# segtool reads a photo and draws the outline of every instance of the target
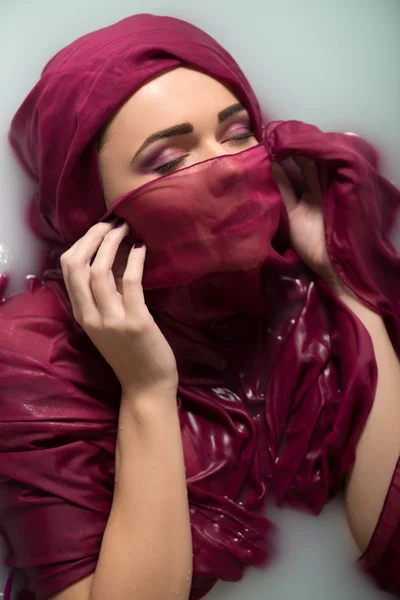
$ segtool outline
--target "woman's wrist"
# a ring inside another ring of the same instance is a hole
[[[331,273],[323,279],[329,286],[337,297],[362,321],[366,325],[372,322],[375,322],[381,320],[381,316],[362,302],[342,280],[335,273]]]
[[[129,411],[131,415],[139,419],[152,418],[161,414],[177,412],[177,391],[162,391],[157,389],[138,392],[128,388],[123,388],[121,395],[121,407]]]
[[[354,300],[358,302],[358,300],[354,293],[345,284],[334,271],[330,271],[325,275],[323,275],[322,278],[325,282],[331,289],[337,297],[338,297],[343,301],[349,300],[350,301]]]

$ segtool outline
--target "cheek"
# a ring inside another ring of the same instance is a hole
[[[98,171],[103,191],[104,198],[107,209],[113,206],[119,199],[146,183],[155,179],[154,174],[148,174],[138,173],[129,163],[126,157],[122,157],[118,151],[112,148],[111,141],[103,148],[98,157]]]
[[[126,214],[127,220],[131,228],[128,240],[143,239],[150,252],[153,250],[161,250],[172,247],[184,238],[186,239],[195,238],[199,234],[192,213],[188,214],[187,212],[176,206],[171,206],[170,202],[168,210],[152,207],[138,208],[132,207],[131,214]]]
[[[127,171],[122,169],[115,169],[114,172],[107,173],[102,179],[102,184],[105,201],[107,208],[112,207],[119,199],[147,183],[155,179],[155,177],[150,175],[143,175],[137,174],[131,171]]]
[[[258,141],[255,137],[250,137],[252,138],[249,138],[247,142],[248,142],[247,147],[250,148],[255,146],[258,145],[259,142]]]
[[[127,221],[130,226],[128,241],[132,243],[138,239],[143,239],[149,251],[165,249],[176,244],[183,238],[189,240],[205,234],[199,230],[198,220],[194,217],[204,211],[204,194],[198,194],[196,187],[185,185],[180,185],[180,180],[166,178],[126,198],[120,205],[116,206],[115,214]]]

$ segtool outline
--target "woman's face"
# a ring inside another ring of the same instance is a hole
[[[222,84],[209,76],[189,68],[180,67],[163,74],[144,85],[125,103],[114,118],[105,134],[105,142],[99,153],[99,167],[107,209],[122,196],[140,186],[167,173],[219,155],[237,153],[257,144],[248,112],[239,102],[238,98]]]

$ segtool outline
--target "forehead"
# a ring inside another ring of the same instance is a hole
[[[187,121],[200,124],[207,119],[217,120],[217,113],[227,106],[238,101],[234,93],[220,82],[206,74],[186,67],[179,67],[165,73],[153,79],[141,87],[124,105],[114,119],[114,124],[116,128],[122,127],[126,133],[128,127],[132,133],[151,133],[156,130]]]

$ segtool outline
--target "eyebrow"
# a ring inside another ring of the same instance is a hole
[[[245,110],[245,106],[240,103],[236,103],[230,106],[229,106],[218,113],[218,120],[219,124],[220,124],[235,114],[242,111],[243,110]]]
[[[194,132],[194,126],[188,122],[180,124],[175,125],[151,134],[143,143],[133,157],[131,163],[135,160],[139,154],[145,150],[149,146],[159,140],[179,135],[186,135]],[[220,124],[235,114],[245,109],[244,105],[240,103],[235,103],[219,112],[217,116],[219,124]]]

